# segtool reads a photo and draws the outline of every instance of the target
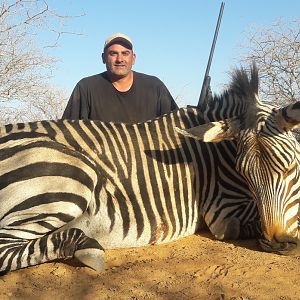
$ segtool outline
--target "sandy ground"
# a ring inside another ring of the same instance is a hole
[[[181,299],[238,299],[242,300],[259,299],[273,299],[288,300],[300,299],[300,256],[283,256],[261,252],[255,241],[220,242],[212,239],[210,235],[201,233],[169,244],[142,248],[111,250],[107,251],[107,268],[105,272],[99,274],[88,268],[79,266],[73,263],[55,262],[16,271],[0,278],[0,299],[53,299],[162,299],[166,300]]]

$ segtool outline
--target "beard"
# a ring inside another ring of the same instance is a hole
[[[126,77],[131,71],[131,67],[129,67],[125,65],[111,65],[110,67],[109,65],[108,71],[113,75],[122,77]]]

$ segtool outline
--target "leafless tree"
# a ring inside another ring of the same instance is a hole
[[[257,65],[259,69],[260,83],[260,93],[263,100],[271,102],[280,106],[288,104],[300,100],[300,19],[295,19],[290,21],[279,19],[273,25],[262,27],[255,26],[247,31],[245,35],[245,40],[242,44],[242,49],[247,53],[242,56],[242,62],[248,65],[254,61]],[[300,142],[300,131],[298,129],[294,131],[296,137]]]
[[[248,65],[253,61],[258,65],[260,76],[260,92],[263,99],[277,103],[278,105],[290,103],[296,100],[300,100],[300,19],[297,19],[289,21],[281,19],[268,26],[260,27],[256,26],[252,27],[246,33],[242,48],[247,53],[242,56],[242,61]]]
[[[67,33],[66,29],[66,20],[72,16],[61,16],[54,10],[50,8],[46,0],[0,0],[0,122],[15,121],[22,121],[24,118],[23,114],[26,112],[26,119],[33,119],[48,118],[52,116],[58,117],[57,110],[65,100],[61,98],[61,93],[54,88],[50,86],[51,72],[56,64],[56,58],[49,56],[46,50],[50,47],[55,47],[62,34]],[[43,112],[41,103],[47,103]],[[46,40],[41,34],[47,32]],[[50,99],[46,99],[49,95]]]
[[[37,96],[32,98],[32,101],[27,101],[25,105],[20,105],[20,101],[9,101],[4,105],[0,106],[0,124],[4,124],[20,122],[24,122],[42,120],[55,120],[61,118],[63,112],[67,103],[68,96],[65,90],[49,85],[41,86],[35,91]]]

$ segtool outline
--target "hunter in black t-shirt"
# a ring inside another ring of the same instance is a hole
[[[162,81],[156,77],[132,71],[132,67],[135,62],[136,56],[133,50],[131,39],[127,36],[121,33],[117,33],[108,38],[105,42],[102,57],[103,64],[106,64],[106,72],[92,76],[84,78],[78,82],[73,91],[62,117],[64,119],[85,119],[98,120],[108,122],[138,123],[153,119],[178,108],[170,93]]]
[[[129,90],[125,92],[118,91],[111,83],[107,76],[107,71],[103,73],[84,78],[78,82],[73,91],[65,111],[63,115],[63,119],[86,119],[99,120],[107,122],[118,122],[133,123],[146,121],[162,115],[178,108],[170,93],[161,80],[156,77],[136,72],[133,72],[133,83]]]

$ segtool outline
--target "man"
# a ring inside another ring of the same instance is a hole
[[[102,59],[107,71],[99,74],[84,78],[78,82],[73,91],[63,115],[62,119],[86,119],[99,120],[107,122],[111,121],[116,122],[133,123],[146,121],[169,112],[178,108],[170,93],[162,81],[156,77],[132,71],[132,67],[135,62],[136,56],[133,50],[133,45],[131,40],[126,34],[118,33],[111,36],[105,41]]]

